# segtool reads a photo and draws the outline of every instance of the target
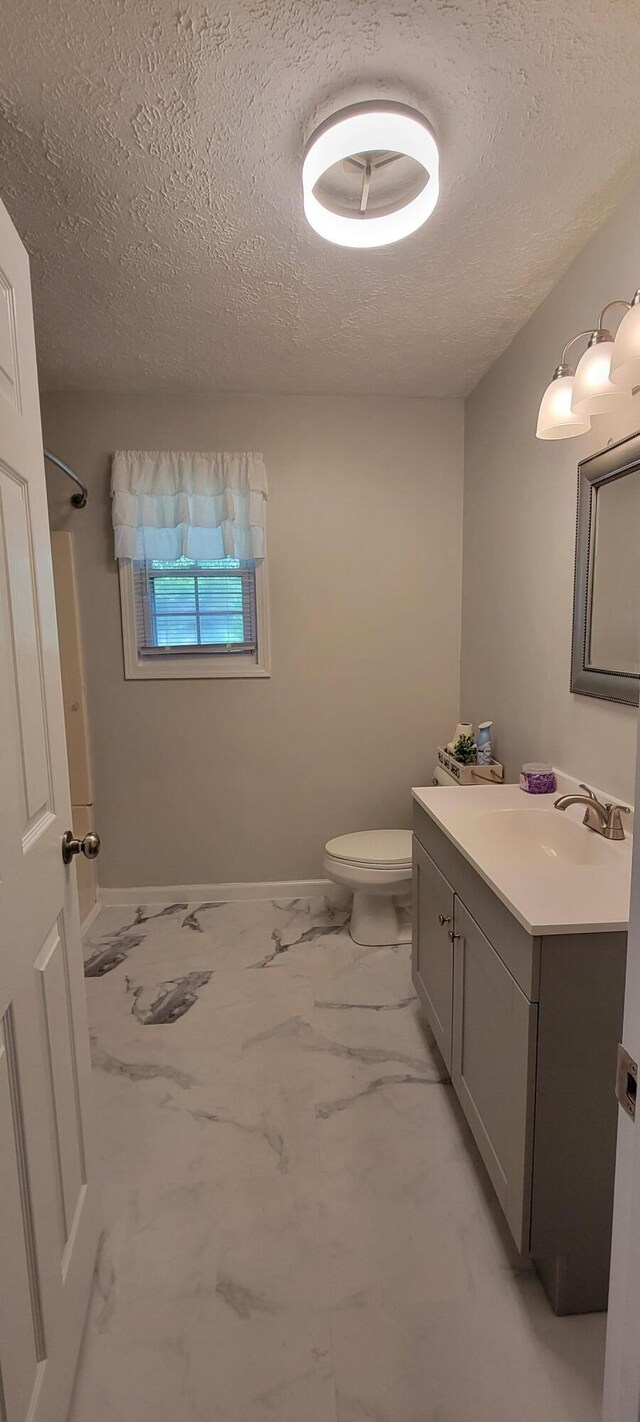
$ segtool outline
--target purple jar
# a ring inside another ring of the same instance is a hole
[[[520,788],[527,793],[536,794],[547,794],[554,793],[557,788],[557,782],[555,772],[550,764],[527,763],[522,766],[519,779]]]

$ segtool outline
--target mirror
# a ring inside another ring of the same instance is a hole
[[[571,690],[580,694],[637,705],[640,680],[640,558],[637,550],[640,539],[640,435],[635,435],[587,459],[578,466],[578,506],[575,575]]]

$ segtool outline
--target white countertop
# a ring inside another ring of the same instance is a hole
[[[518,826],[509,816],[499,823],[487,814],[497,810],[517,811],[522,825],[522,812],[549,815],[559,794],[577,791],[577,782],[559,774],[559,789],[552,795],[529,795],[515,785],[456,787],[429,786],[413,788],[413,797],[531,935],[553,935],[578,932],[624,931],[628,928],[632,839],[628,834],[624,842],[610,842],[580,824],[585,810],[578,805],[554,814],[576,820],[579,831],[590,837],[586,845],[566,826],[563,831],[588,855],[593,855],[594,863],[562,863],[551,849],[548,853],[541,847],[530,864],[513,859],[508,842],[509,825]],[[556,826],[547,819],[544,824],[554,831]],[[632,817],[624,817],[626,831]],[[502,848],[494,840],[502,838]]]

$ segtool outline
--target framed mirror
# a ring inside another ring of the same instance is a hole
[[[640,434],[636,434],[579,463],[573,622],[571,690],[575,693],[638,706],[640,681]]]

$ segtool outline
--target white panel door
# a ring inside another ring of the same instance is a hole
[[[98,1221],[91,1129],[90,1069],[75,868],[63,866],[61,842],[71,817],[42,448],[28,258],[4,208],[0,203],[0,1422],[65,1422],[95,1258]]]

